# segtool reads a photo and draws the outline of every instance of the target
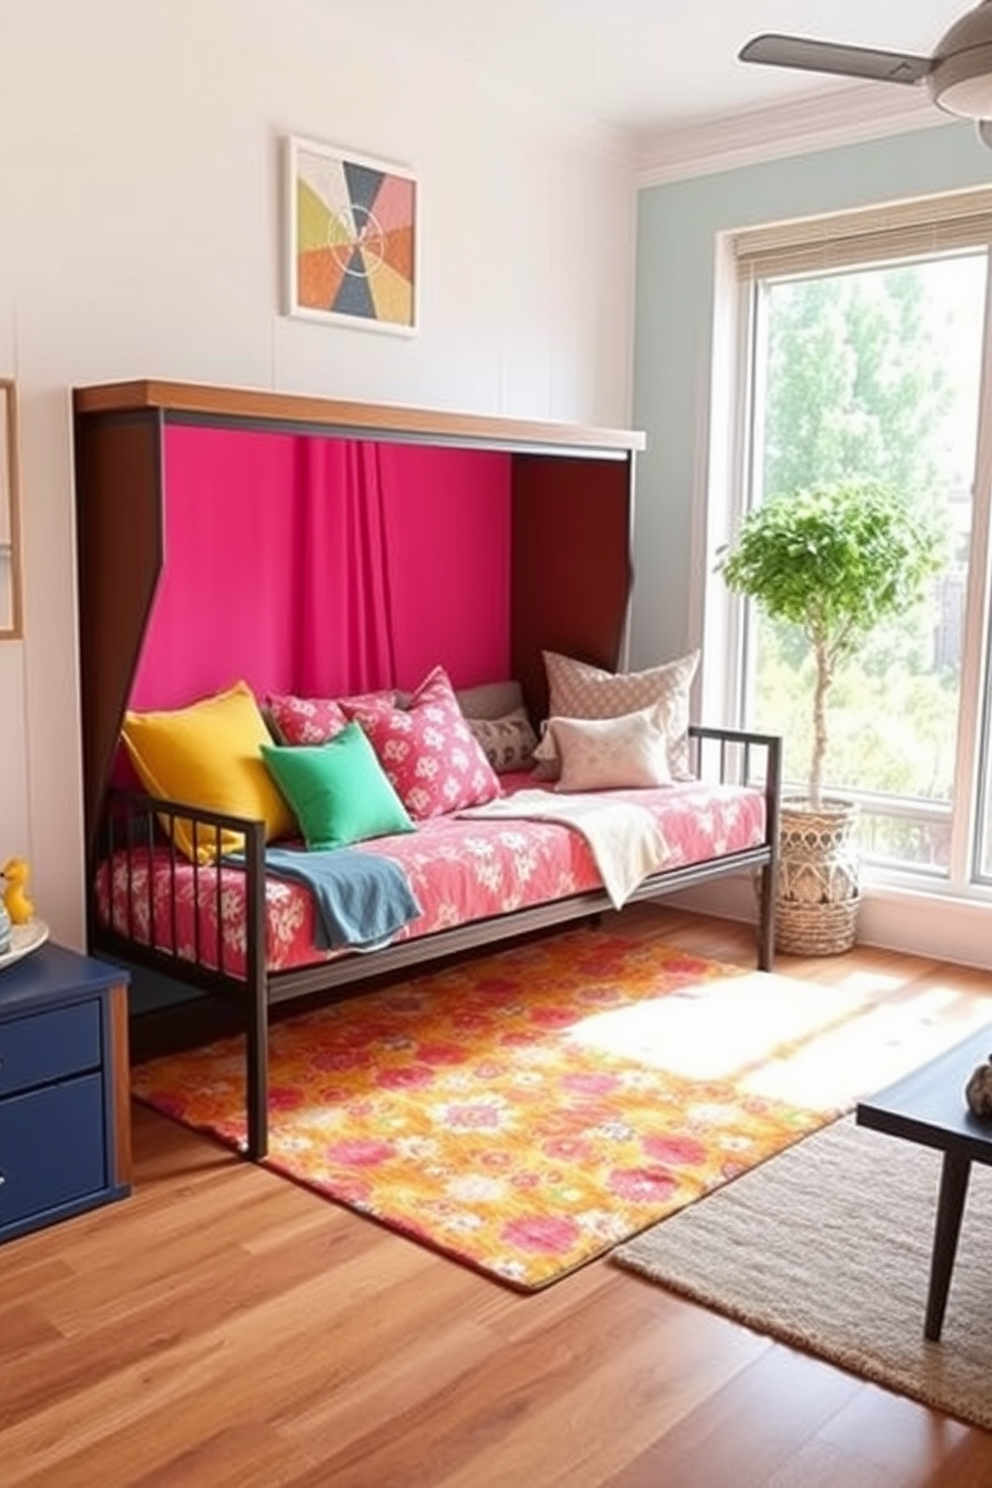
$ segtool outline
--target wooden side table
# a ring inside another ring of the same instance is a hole
[[[49,943],[0,971],[0,1241],[11,1239],[106,1203],[124,1198],[131,1190],[131,1162],[127,1025],[127,973],[116,967]]]

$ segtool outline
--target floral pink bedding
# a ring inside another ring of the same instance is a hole
[[[526,820],[471,821],[442,815],[419,824],[416,832],[366,841],[361,850],[388,856],[402,867],[424,912],[395,935],[400,941],[602,887],[594,856],[583,835],[560,823]],[[126,857],[122,852],[99,868],[96,905],[102,924],[137,942],[172,949],[182,958],[215,968],[220,958],[225,973],[243,977],[245,961],[244,875],[233,866],[194,868],[162,846]],[[693,781],[663,788],[610,791],[610,797],[648,807],[659,823],[670,849],[669,868],[685,866],[758,846],[764,841],[765,801],[760,790]],[[289,880],[269,877],[266,888],[266,955],[268,971],[284,971],[356,952],[346,950],[318,951],[313,945],[314,909],[308,889]],[[504,794],[538,785],[530,773],[502,778]],[[217,894],[216,874],[221,874],[222,895]],[[219,898],[223,925],[217,925]]]

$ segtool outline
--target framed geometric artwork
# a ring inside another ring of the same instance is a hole
[[[417,328],[418,184],[413,172],[403,166],[293,135],[287,139],[288,314],[366,329],[412,334]]]

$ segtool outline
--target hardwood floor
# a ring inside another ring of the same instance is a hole
[[[535,1296],[522,1297],[228,1153],[142,1107],[133,1107],[137,1186],[131,1199],[0,1247],[0,1482],[7,1488],[399,1488],[987,1488],[992,1481],[992,1435],[971,1429],[747,1331],[601,1259]],[[976,999],[986,999],[992,1024],[992,976],[866,948],[847,956],[803,962],[782,957],[777,970],[826,982],[873,978],[893,1002],[915,1002],[948,1031],[975,1020]],[[636,907],[611,923],[728,960],[751,960],[751,934],[743,927],[654,907]]]

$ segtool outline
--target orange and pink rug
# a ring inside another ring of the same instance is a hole
[[[424,975],[275,1024],[270,1036],[270,1169],[521,1290],[538,1290],[849,1110],[858,1094],[856,1051],[874,1004],[869,991],[809,984],[701,958],[653,941],[582,929]],[[235,1148],[245,1143],[243,1045],[237,1038],[134,1068],[133,1094],[162,1112]]]

